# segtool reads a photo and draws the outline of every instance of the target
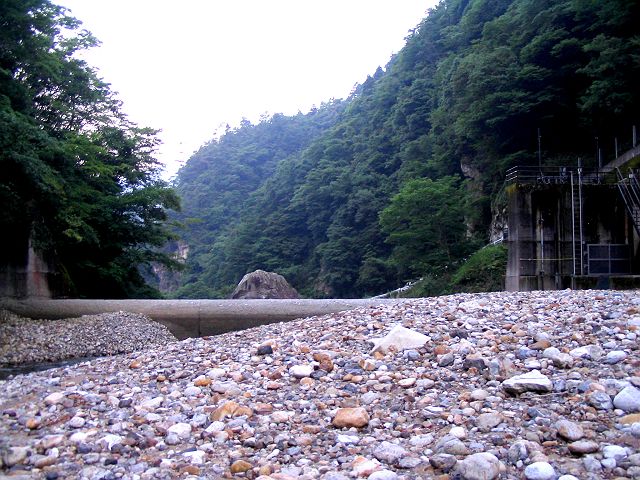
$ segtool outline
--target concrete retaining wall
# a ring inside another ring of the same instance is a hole
[[[214,335],[230,331],[240,330],[266,324],[360,308],[398,302],[398,300],[382,299],[335,299],[327,300],[309,299],[287,300],[103,300],[60,300],[38,299],[25,300],[3,299],[0,303],[0,308],[5,308],[25,317],[43,319],[54,319],[78,317],[84,315],[120,311],[125,311],[143,314],[167,326],[178,339]]]

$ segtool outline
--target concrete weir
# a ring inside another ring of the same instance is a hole
[[[78,317],[84,315],[123,311],[143,314],[165,325],[179,339],[214,335],[278,322],[354,309],[398,302],[398,300],[382,299],[344,299],[248,300],[129,300],[37,299],[21,300],[5,299],[0,301],[0,307],[25,317],[40,319],[54,319]]]

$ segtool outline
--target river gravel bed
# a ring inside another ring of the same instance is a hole
[[[523,479],[530,480],[640,479],[640,360],[637,331],[640,326],[640,294],[636,291],[567,291],[469,294],[410,300],[209,337],[189,339],[140,352],[99,359],[69,367],[24,375],[0,383],[0,478],[89,479],[189,479],[250,478],[264,480],[346,480],[350,479],[393,480],[431,478],[457,480]]]
[[[117,312],[83,316],[76,318],[57,320],[38,320],[20,317],[5,310],[0,312],[0,367],[7,367],[65,360],[75,358],[115,355],[160,346],[177,340],[165,326],[143,315],[127,312]]]

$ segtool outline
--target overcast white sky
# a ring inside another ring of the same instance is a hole
[[[84,56],[119,95],[130,118],[140,125],[161,129],[162,144],[157,157],[167,165],[167,176],[174,174],[179,165],[226,124],[236,127],[244,116],[256,124],[261,114],[308,112],[311,107],[333,98],[345,98],[356,83],[361,83],[404,45],[404,38],[437,2],[433,0],[71,0],[53,0],[58,4],[66,6],[103,44]]]

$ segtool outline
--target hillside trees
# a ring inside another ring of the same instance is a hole
[[[240,214],[211,229],[206,220],[198,228],[211,233],[208,252],[201,256],[202,277],[219,292],[238,281],[245,272],[260,267],[281,272],[302,293],[311,296],[359,296],[380,293],[416,277],[430,275],[459,264],[481,243],[486,242],[493,206],[501,200],[505,169],[518,164],[537,165],[537,129],[541,129],[543,161],[551,163],[575,162],[578,156],[594,162],[594,137],[600,137],[605,158],[610,158],[614,139],[638,125],[640,62],[638,53],[640,4],[632,0],[589,1],[567,0],[444,0],[408,35],[405,47],[384,67],[356,87],[334,120],[299,149],[274,159],[267,176],[257,189],[247,189],[247,200]],[[219,168],[217,159],[201,172],[200,183],[212,178]],[[188,190],[192,185],[179,174],[180,189]],[[229,208],[224,200],[208,208]]]
[[[237,275],[241,277],[251,269],[250,265],[260,265],[267,270],[274,269],[271,251],[284,252],[290,255],[305,249],[294,242],[293,237],[263,244],[261,240],[280,225],[276,218],[265,224],[263,210],[278,214],[289,199],[292,185],[305,173],[305,166],[287,162],[335,123],[344,108],[344,102],[329,101],[305,115],[300,113],[289,118],[279,113],[254,125],[247,121],[235,129],[230,129],[218,139],[213,140],[199,150],[179,172],[177,187],[183,201],[184,213],[179,217],[187,227],[182,232],[190,248],[182,287],[176,294],[182,297],[194,298],[222,296],[231,291]],[[297,224],[281,225],[294,236]],[[261,245],[260,254],[246,250],[257,243]],[[242,227],[251,218],[252,228]]]
[[[387,236],[387,242],[394,246],[391,257],[405,278],[417,277],[430,270],[444,270],[452,267],[453,263],[470,253],[471,246],[466,237],[465,210],[465,189],[459,185],[459,178],[448,176],[436,180],[426,179],[416,179],[408,181],[392,199],[389,204],[380,214],[380,227]]]
[[[4,232],[13,231],[11,246],[3,251],[3,263],[14,261],[29,241],[52,263],[63,278],[57,288],[67,294],[95,297],[121,297],[153,294],[138,272],[138,265],[155,261],[172,264],[172,259],[156,250],[171,236],[164,224],[168,208],[179,208],[178,198],[159,177],[160,166],[153,156],[157,143],[154,131],[136,126],[122,113],[120,103],[94,70],[76,56],[77,51],[97,45],[97,41],[88,32],[79,30],[80,24],[62,9],[45,0],[7,0],[0,4],[0,192],[0,224]]]

